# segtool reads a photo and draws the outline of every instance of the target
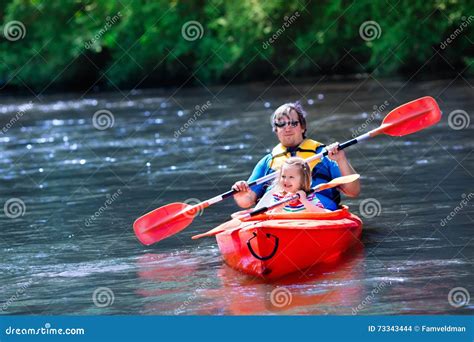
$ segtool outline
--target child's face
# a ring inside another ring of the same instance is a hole
[[[301,185],[302,181],[301,176],[301,172],[299,171],[297,166],[283,166],[281,170],[280,180],[280,184],[283,190],[287,192],[295,193],[301,189]]]

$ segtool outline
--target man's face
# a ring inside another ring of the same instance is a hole
[[[279,140],[282,145],[286,147],[295,147],[299,145],[303,140],[303,135],[304,129],[299,121],[298,115],[295,110],[291,110],[288,117],[285,115],[275,122],[280,123],[285,123],[284,127],[276,127],[276,133]],[[287,123],[294,123],[298,122],[295,127]]]

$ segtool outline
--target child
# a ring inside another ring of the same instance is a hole
[[[311,171],[309,165],[302,159],[298,157],[291,157],[285,161],[281,168],[279,177],[275,181],[274,186],[273,203],[279,202],[283,199],[299,194],[300,198],[287,203],[283,206],[278,207],[272,210],[272,212],[298,212],[302,211],[317,212],[325,212],[327,211],[314,193],[312,193],[307,196],[306,191],[310,190],[311,184]]]

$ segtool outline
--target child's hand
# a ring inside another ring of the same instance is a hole
[[[300,190],[298,191],[297,192],[297,193],[300,197],[300,201],[302,201],[302,202],[307,200],[307,196],[305,191],[304,190]]]

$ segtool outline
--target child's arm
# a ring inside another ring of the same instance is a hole
[[[326,212],[327,210],[316,205],[307,199],[306,193],[302,190],[301,190],[296,193],[300,195],[300,202],[304,205],[306,210],[310,212]]]

